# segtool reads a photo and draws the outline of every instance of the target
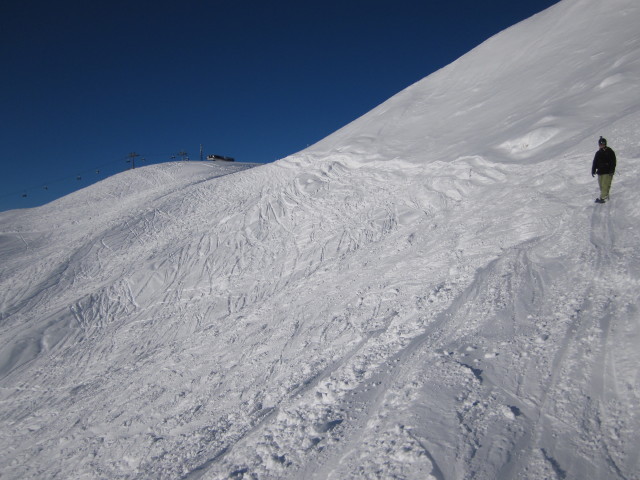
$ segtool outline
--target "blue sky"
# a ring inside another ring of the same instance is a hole
[[[92,0],[3,0],[0,4],[0,104],[0,136],[3,173],[0,177],[0,210],[37,206],[127,168],[126,155],[135,151],[148,163],[164,162],[182,150],[197,160],[201,143],[206,153],[234,156],[238,161],[265,163],[295,153],[349,123],[408,86],[448,64],[494,34],[554,4],[557,0],[514,0],[433,2],[428,0],[338,0],[308,1],[200,0],[150,1]]]

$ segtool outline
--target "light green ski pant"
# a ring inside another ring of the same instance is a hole
[[[613,174],[598,174],[598,181],[600,189],[600,198],[604,200],[608,199],[611,186],[613,178]]]

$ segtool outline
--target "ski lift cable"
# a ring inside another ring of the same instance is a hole
[[[93,167],[78,172],[74,175],[70,174],[52,179],[49,179],[39,184],[2,194],[0,194],[0,198],[4,198],[19,195],[26,197],[30,191],[39,190],[49,190],[49,187],[66,181],[70,181],[74,179],[77,181],[82,180],[82,177],[93,172],[97,175],[103,174],[102,172],[105,167],[121,164],[124,160],[121,159],[117,160],[112,160]],[[151,155],[146,155],[139,160],[147,165],[164,163],[175,159],[175,154],[168,155],[155,153]],[[152,158],[166,158],[166,160],[152,160]]]

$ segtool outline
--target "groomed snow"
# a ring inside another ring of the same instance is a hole
[[[225,479],[640,479],[640,209],[640,4],[635,0],[565,0],[496,36],[450,65],[405,90],[368,114],[303,152],[265,166],[195,162],[163,164],[125,172],[42,207],[0,213],[0,477],[10,479],[74,478]],[[619,156],[610,202],[596,205],[597,183],[589,170],[601,134]]]

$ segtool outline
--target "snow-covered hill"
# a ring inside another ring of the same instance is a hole
[[[640,479],[640,317],[639,308],[640,236],[640,4],[635,0],[564,0],[552,8],[500,34],[309,149],[275,163],[240,171],[241,165],[173,163],[129,171],[40,208],[0,213],[0,474],[2,478],[331,479]],[[596,206],[597,184],[589,173],[599,134],[607,138],[619,157],[610,202]]]

